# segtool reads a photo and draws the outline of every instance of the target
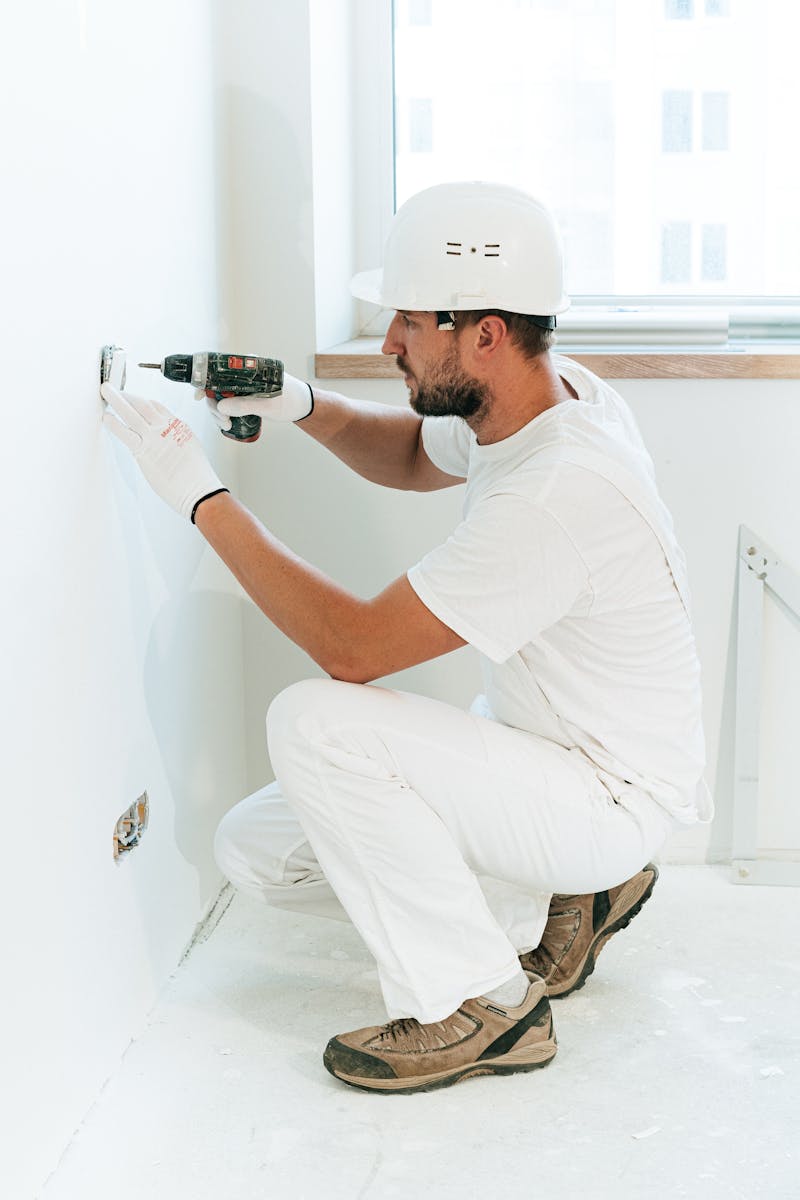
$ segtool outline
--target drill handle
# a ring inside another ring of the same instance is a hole
[[[235,416],[230,418],[231,424],[230,428],[220,430],[226,438],[240,442],[252,442],[257,441],[261,433],[262,420],[260,416],[253,414],[242,416]],[[222,398],[220,393],[216,393],[216,399]]]

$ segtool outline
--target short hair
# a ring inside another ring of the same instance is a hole
[[[512,341],[523,353],[525,357],[532,358],[548,351],[554,343],[555,335],[553,330],[544,328],[526,315],[496,309],[459,311],[455,313],[455,328],[459,329],[477,324],[484,318],[488,316],[500,317],[505,323]]]

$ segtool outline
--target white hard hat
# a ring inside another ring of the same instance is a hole
[[[516,188],[484,182],[458,182],[437,185],[415,194],[397,210],[385,246],[383,268],[359,273],[351,282],[351,292],[357,297],[388,308],[413,311],[457,311],[495,309],[521,314],[549,316],[564,312],[571,302],[563,289],[563,268],[560,235],[550,212],[539,200]]]

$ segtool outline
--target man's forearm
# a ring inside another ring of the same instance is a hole
[[[310,655],[330,676],[354,683],[368,682],[464,646],[464,640],[429,611],[418,597],[403,574],[373,599],[364,602],[289,550],[231,495],[224,491],[200,502],[196,510],[195,525],[263,612],[287,636]]]
[[[347,677],[349,649],[358,645],[359,616],[364,603],[293,552],[269,531],[229,493],[223,493],[202,502],[196,510],[195,525],[265,615],[288,637],[308,653],[325,671],[336,677]]]
[[[298,427],[323,445],[353,470],[372,482],[399,489],[414,489],[420,481],[414,476],[420,444],[421,418],[410,410],[366,401],[353,400],[337,393],[313,387],[314,407],[311,414],[297,423]]]

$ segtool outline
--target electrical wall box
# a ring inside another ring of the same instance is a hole
[[[121,390],[125,387],[126,377],[126,351],[120,347],[110,344],[102,346],[100,361],[100,383],[109,382],[116,390]]]
[[[147,827],[149,819],[149,800],[146,790],[122,815],[116,823],[113,836],[113,851],[115,860],[119,862],[138,846]]]

